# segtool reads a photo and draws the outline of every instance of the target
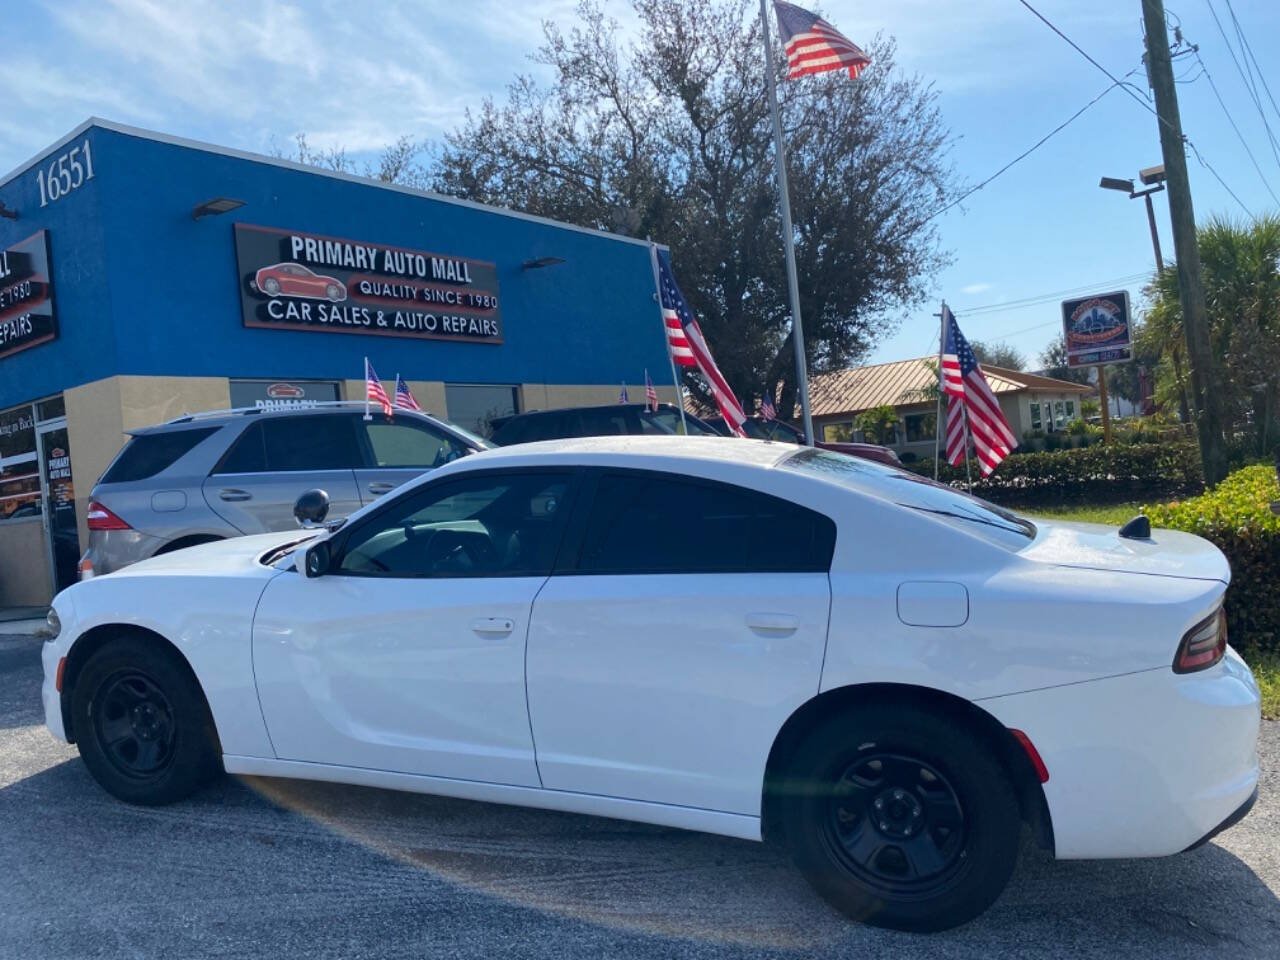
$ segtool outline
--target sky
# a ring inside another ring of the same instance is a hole
[[[526,59],[539,42],[542,20],[572,25],[574,0],[470,1],[385,0],[0,0],[11,39],[0,67],[6,106],[0,114],[0,171],[12,170],[91,115],[259,153],[290,146],[295,133],[305,132],[312,148],[343,148],[358,159],[401,136],[438,140],[488,95],[500,97],[517,72],[539,73]],[[1157,120],[1136,98],[1149,99],[1142,58],[1141,0],[1031,0],[1031,4],[1117,77],[1130,73],[1135,98],[1115,88],[1047,143],[939,220],[941,240],[954,262],[936,278],[932,301],[912,310],[896,335],[876,345],[870,363],[923,355],[936,349],[938,300],[946,299],[969,339],[1008,342],[1032,361],[1060,327],[1059,301],[1067,294],[1127,289],[1140,309],[1142,278],[1155,264],[1143,203],[1097,187],[1100,175],[1128,178],[1161,161]],[[973,186],[988,177],[1101,93],[1112,82],[1015,0],[822,0],[826,18],[856,42],[884,32],[898,41],[900,67],[935,86],[944,120],[957,136],[951,156],[960,178]],[[1225,112],[1193,57],[1175,63],[1184,131],[1238,200],[1192,155],[1188,161],[1197,219],[1219,214],[1237,217],[1280,210],[1280,160],[1210,10],[1215,10],[1234,44],[1235,34],[1226,0],[1165,0],[1171,19],[1198,51],[1227,108]],[[1280,2],[1272,0],[1230,0],[1265,78],[1280,102]],[[1173,259],[1165,194],[1155,205],[1165,257]],[[1263,91],[1260,101],[1279,142],[1280,116]],[[607,7],[626,27],[634,21],[625,2],[614,0]]]

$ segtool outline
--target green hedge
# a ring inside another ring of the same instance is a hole
[[[972,461],[973,493],[993,501],[1024,506],[1082,503],[1114,503],[1158,497],[1186,496],[1204,490],[1198,447],[1192,442],[1169,443],[1092,445],[1082,448],[1047,452],[1015,453],[1006,459],[988,479],[979,479],[978,465]],[[947,483],[964,484],[966,470],[942,463],[938,478]],[[930,477],[934,474],[932,459],[910,464],[909,469]]]
[[[1280,517],[1271,512],[1270,502],[1280,500],[1280,489],[1273,466],[1259,465],[1237,470],[1213,490],[1186,501],[1143,507],[1153,525],[1187,531],[1211,540],[1225,553],[1232,567],[1232,580],[1227,596],[1228,627],[1232,645],[1245,654],[1280,652]]]

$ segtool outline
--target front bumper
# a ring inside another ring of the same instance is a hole
[[[42,652],[43,677],[41,689],[41,696],[45,719],[45,724],[53,736],[62,741],[69,742],[63,715],[61,694],[56,688],[56,680],[59,663],[66,651],[60,637],[50,642],[43,643]]]
[[[1043,788],[1052,819],[1056,853],[1059,858],[1155,857],[1178,853],[1230,826],[1237,811],[1242,818],[1258,783],[1257,739],[1260,721],[1260,694],[1250,670],[1232,649],[1215,668],[1181,676],[1165,668],[981,701],[980,705],[1007,726],[1024,731],[1039,750],[1050,775]]]

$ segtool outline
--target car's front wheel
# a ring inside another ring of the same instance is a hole
[[[1006,886],[1017,857],[1021,823],[1019,806],[1007,773],[989,747],[960,722],[906,707],[871,705],[832,718],[817,728],[801,744],[781,785],[783,823],[792,856],[808,880],[825,899],[854,919],[886,927],[920,931],[942,930],[968,921],[986,910]]]
[[[135,637],[122,637],[103,646],[84,664],[72,693],[72,712],[75,737],[83,760],[93,777],[111,794],[124,801],[152,805],[170,803],[188,796],[212,778],[220,768],[216,736],[206,702],[187,665],[173,652]]]

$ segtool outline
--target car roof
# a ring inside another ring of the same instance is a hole
[[[240,408],[205,412],[184,415],[162,423],[124,431],[131,436],[140,436],[204,426],[220,427],[230,423],[285,417],[312,416],[328,414],[361,414],[365,408],[361,401],[336,401],[322,403],[311,406],[292,406]],[[425,411],[421,412],[396,408],[395,417],[422,419],[435,423],[435,418]],[[371,409],[377,414],[377,406],[373,405]]]
[[[468,457],[458,463],[470,468],[532,465],[531,461],[541,463],[553,463],[561,460],[579,463],[592,462],[597,463],[616,462],[620,464],[631,458],[655,458],[729,463],[770,468],[800,449],[794,444],[716,436],[649,435],[593,436],[539,441],[495,448]]]

